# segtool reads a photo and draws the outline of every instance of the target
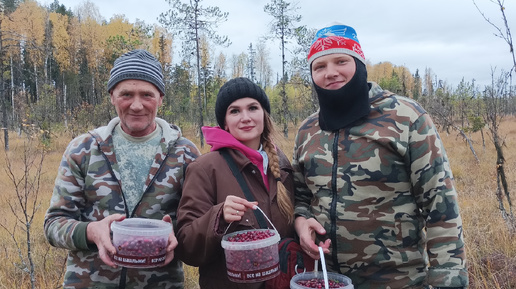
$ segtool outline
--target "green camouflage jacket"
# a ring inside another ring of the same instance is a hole
[[[322,131],[318,123],[318,113],[309,116],[300,126],[295,142],[293,161],[296,201],[295,212],[297,216],[313,217],[323,225],[327,233],[323,238],[331,238],[331,255],[326,257],[328,269],[350,276],[356,289],[391,288],[422,288],[427,285],[449,287],[468,287],[468,277],[465,265],[465,251],[463,239],[463,229],[450,167],[442,142],[430,117],[415,101],[383,90],[375,83],[370,83],[371,112],[366,120],[347,128],[332,132]]]
[[[183,288],[184,277],[181,261],[175,260],[163,267],[150,269],[131,269],[120,267],[114,269],[104,264],[98,255],[96,247],[86,243],[86,225],[92,221],[98,221],[111,214],[117,213],[124,214],[128,217],[138,217],[160,219],[166,214],[172,215],[172,220],[176,220],[176,212],[181,195],[184,170],[186,165],[194,160],[200,153],[194,144],[182,136],[179,128],[157,118],[156,122],[162,127],[163,136],[146,182],[142,187],[144,194],[133,212],[127,211],[120,181],[120,172],[113,149],[112,132],[119,121],[116,117],[108,125],[91,131],[72,140],[64,153],[58,172],[50,205],[45,217],[44,228],[47,239],[52,246],[68,249],[67,268],[64,279],[64,288]]]

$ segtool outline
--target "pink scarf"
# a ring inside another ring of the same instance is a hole
[[[257,166],[262,176],[265,186],[269,189],[268,179],[264,172],[263,167],[263,158],[261,154],[256,150],[250,148],[244,145],[228,132],[222,129],[218,126],[212,127],[207,126],[203,126],[202,131],[207,143],[211,146],[210,151],[216,151],[222,148],[229,148],[237,150],[243,153],[253,164]]]

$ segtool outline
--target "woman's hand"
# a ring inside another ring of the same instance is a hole
[[[253,209],[253,207],[259,203],[255,202],[249,202],[248,200],[232,195],[228,195],[224,203],[223,208],[223,214],[224,220],[228,223],[234,222],[236,221],[240,221],[245,212],[249,209]]]

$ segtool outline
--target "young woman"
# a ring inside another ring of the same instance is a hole
[[[293,218],[293,185],[292,168],[286,156],[273,142],[274,126],[270,116],[270,106],[268,98],[262,89],[247,78],[236,78],[229,81],[222,86],[217,96],[215,111],[219,127],[202,127],[206,141],[211,147],[211,152],[200,157],[188,166],[181,199],[178,211],[177,236],[180,245],[176,252],[186,264],[199,267],[199,284],[202,289],[211,288],[265,288],[264,282],[254,283],[235,283],[228,280],[224,252],[221,243],[223,235],[236,231],[260,228],[252,208],[255,204],[262,210],[274,225],[281,237],[294,237]],[[255,202],[250,202],[246,197],[224,158],[221,154],[220,150],[227,150],[242,174],[254,198]]]

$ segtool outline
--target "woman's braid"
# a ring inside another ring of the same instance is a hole
[[[292,201],[285,187],[281,181],[280,176],[279,158],[275,147],[270,140],[266,140],[264,144],[264,149],[269,159],[269,166],[274,176],[277,181],[277,196],[278,204],[280,211],[287,219],[289,223],[292,223],[294,218],[294,210]]]

